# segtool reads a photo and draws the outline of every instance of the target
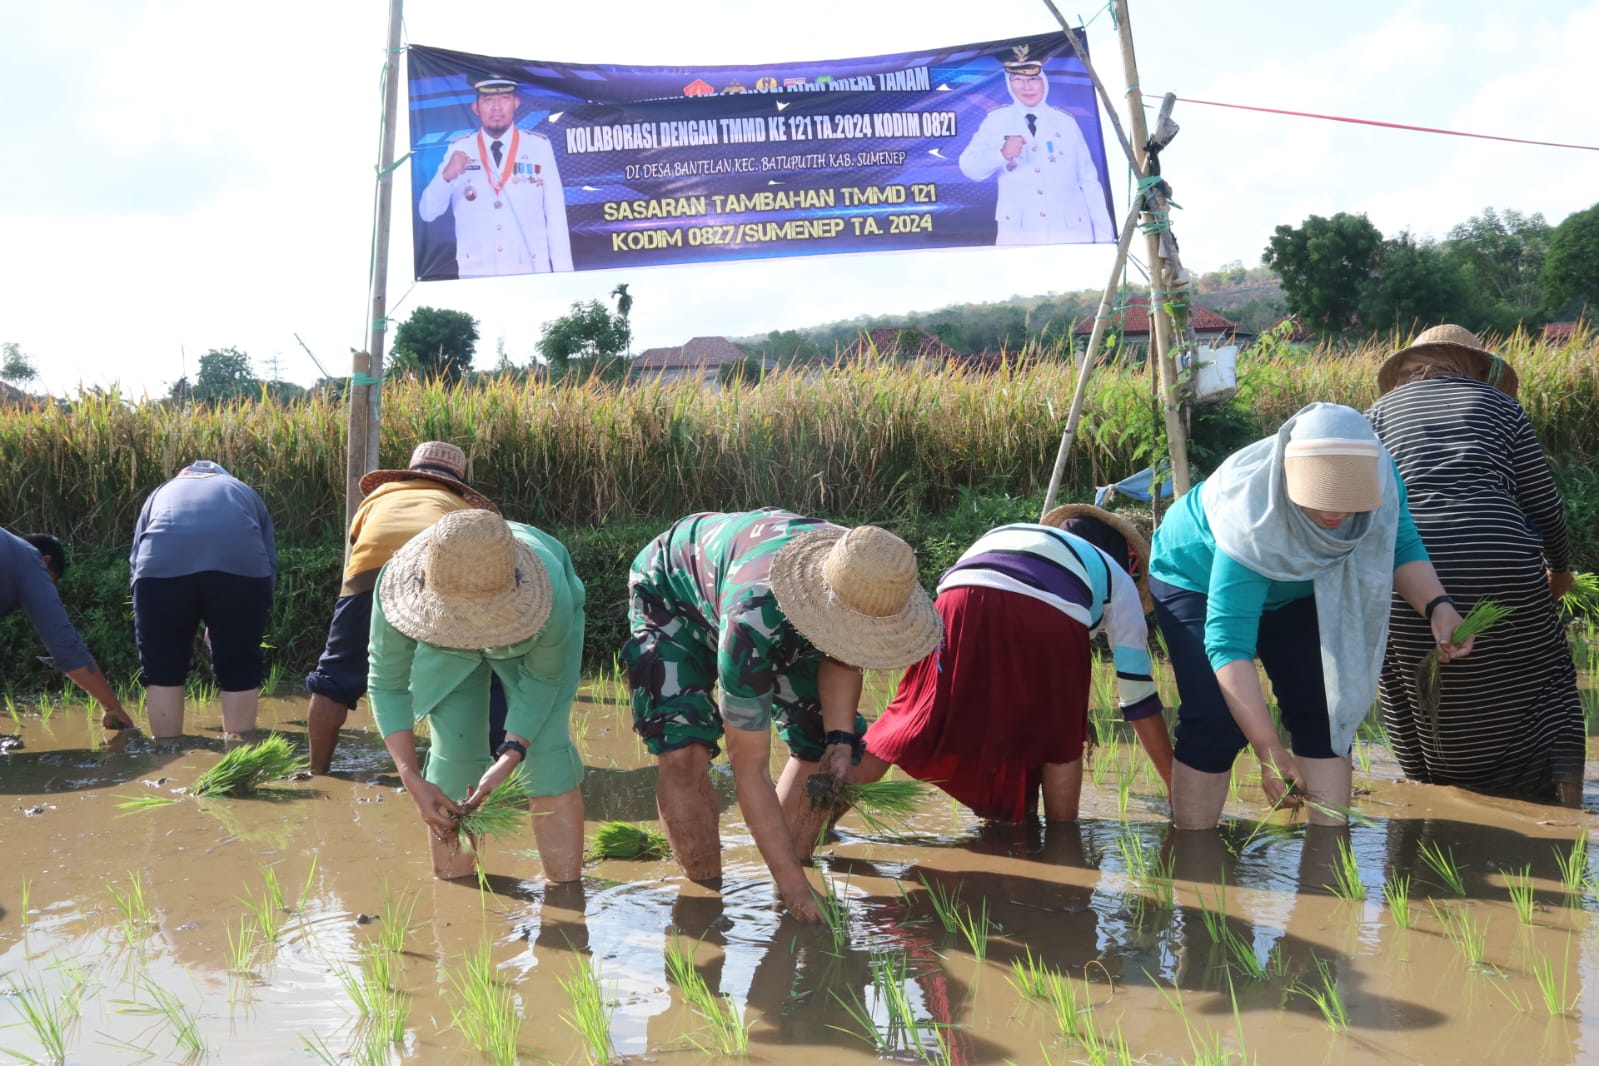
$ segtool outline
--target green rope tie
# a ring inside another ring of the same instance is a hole
[[[377,177],[380,179],[387,175],[411,158],[414,153],[408,150],[404,155],[395,160],[387,167],[375,168]]]
[[[350,380],[352,386],[380,386],[383,378],[359,372],[351,375]]]

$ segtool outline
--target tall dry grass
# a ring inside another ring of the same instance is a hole
[[[456,441],[468,451],[471,480],[512,516],[558,530],[636,518],[668,520],[693,511],[775,504],[810,513],[863,519],[940,513],[964,493],[1035,495],[1046,481],[1076,378],[1070,362],[1047,359],[990,373],[875,360],[833,371],[781,371],[752,386],[713,391],[691,383],[582,384],[496,383],[457,387],[407,382],[385,389],[381,461],[402,467],[415,441],[433,438]],[[262,491],[283,539],[306,541],[340,530],[345,415],[341,404],[318,398],[289,408],[247,401],[205,410],[129,404],[114,395],[85,397],[66,408],[0,410],[0,519],[11,529],[53,529],[80,543],[111,545],[127,541],[144,495],[190,459],[210,457]],[[1351,353],[1278,351],[1240,360],[1240,396],[1221,418],[1200,419],[1197,434],[1213,430],[1217,439],[1195,441],[1217,455],[1276,428],[1291,412],[1316,399],[1365,407],[1375,399],[1375,368],[1392,344],[1371,344]],[[1545,345],[1518,334],[1499,348],[1522,375],[1521,399],[1556,464],[1586,465],[1599,455],[1599,338],[1585,332],[1566,345]],[[1115,364],[1098,369],[1064,484],[1065,498],[1085,498],[1092,488],[1146,466],[1160,430],[1147,370]]]

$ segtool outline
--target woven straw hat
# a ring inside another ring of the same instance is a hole
[[[454,489],[471,507],[498,512],[497,506],[486,497],[469,487],[465,481],[466,455],[458,446],[442,441],[428,441],[417,445],[412,454],[408,470],[380,470],[369,472],[361,479],[360,488],[363,494],[369,494],[380,485],[400,480],[420,477],[442,483]]]
[[[1465,363],[1473,378],[1494,386],[1513,399],[1519,390],[1519,375],[1502,357],[1484,348],[1479,338],[1469,330],[1454,324],[1443,324],[1426,330],[1415,338],[1410,345],[1397,351],[1385,360],[1378,372],[1379,394],[1385,394],[1405,382],[1407,368],[1431,354],[1448,355]]]
[[[1289,499],[1300,506],[1331,512],[1358,513],[1379,509],[1383,502],[1383,485],[1380,475],[1381,447],[1378,441],[1327,437],[1288,441],[1284,451],[1285,483]]]
[[[516,644],[534,635],[545,625],[553,606],[551,578],[534,551],[513,537],[505,519],[483,509],[468,509],[450,513],[400,547],[388,564],[379,584],[382,609],[390,624],[406,636],[437,647],[476,650]]]
[[[943,624],[919,581],[914,552],[906,542],[884,529],[868,525],[846,530],[835,527],[798,533],[778,550],[772,561],[769,581],[780,609],[802,636],[829,658],[861,668],[894,669],[910,665],[932,652],[942,640]]]
[[[1116,514],[1090,504],[1077,503],[1059,506],[1045,514],[1039,523],[1063,529],[1067,521],[1078,518],[1093,520],[1111,528],[1125,540],[1131,553],[1136,556],[1132,575],[1138,587],[1141,601],[1146,614],[1154,609],[1148,581],[1148,567],[1151,560],[1151,549],[1147,538],[1130,522]]]

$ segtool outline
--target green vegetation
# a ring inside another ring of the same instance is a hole
[[[871,782],[845,783],[840,794],[841,801],[852,809],[871,832],[881,835],[893,835],[904,831],[909,819],[916,811],[921,803],[932,791],[931,787],[915,779],[895,778]]]
[[[1439,884],[1453,892],[1456,896],[1463,897],[1467,894],[1461,873],[1452,856],[1452,849],[1446,849],[1432,841],[1423,841],[1419,848],[1418,852],[1422,860],[1437,876]]]
[[[865,999],[852,989],[848,1001],[835,991],[832,995],[859,1028],[852,1030],[840,1030],[861,1037],[882,1057],[898,1058],[911,1057],[928,1064],[946,1064],[950,1060],[943,1030],[948,1026],[936,1021],[918,1018],[908,993],[909,967],[905,953],[897,951],[873,950],[869,959],[870,982]]]
[[[1362,879],[1360,867],[1352,847],[1347,839],[1339,838],[1337,842],[1337,855],[1333,868],[1334,883],[1325,887],[1341,899],[1352,902],[1363,902],[1366,897],[1366,890]]]
[[[633,860],[665,858],[670,852],[670,844],[665,834],[658,830],[622,821],[608,821],[599,826],[590,841],[588,850],[590,858],[596,860],[614,859]]]
[[[1320,1011],[1329,1029],[1335,1032],[1342,1032],[1348,1029],[1349,1021],[1347,1011],[1334,974],[1330,966],[1320,958],[1315,958],[1314,963],[1319,980],[1316,984],[1300,983],[1294,987],[1293,992],[1311,1000]]]
[[[912,543],[928,586],[979,533],[1000,522],[1036,517],[1076,374],[1069,361],[1051,357],[986,373],[870,360],[817,375],[799,370],[769,372],[758,386],[712,392],[687,383],[573,384],[503,379],[456,387],[436,381],[399,381],[385,388],[382,464],[402,467],[417,440],[443,437],[467,448],[471,481],[510,513],[557,535],[568,547],[591,595],[587,649],[591,669],[606,666],[624,637],[627,564],[648,540],[684,513],[772,504],[845,522],[877,521]],[[268,627],[269,659],[291,678],[315,660],[324,638],[342,564],[345,412],[337,400],[320,394],[290,407],[242,400],[188,410],[174,404],[128,405],[115,393],[85,395],[66,405],[8,409],[0,416],[0,465],[31,474],[0,483],[0,508],[11,528],[71,530],[73,563],[60,586],[74,619],[109,676],[125,680],[137,672],[128,594],[127,537],[145,496],[173,473],[181,457],[208,455],[260,490],[275,518],[282,571]],[[1570,512],[1575,564],[1589,570],[1599,558],[1599,339],[1582,332],[1570,343],[1546,346],[1519,335],[1496,345],[1522,376],[1520,398],[1551,457]],[[1396,335],[1358,350],[1243,352],[1236,400],[1194,414],[1193,453],[1199,475],[1231,450],[1272,430],[1307,401],[1335,399],[1362,409],[1376,398],[1376,363],[1408,337]],[[1127,361],[1099,369],[1063,481],[1063,499],[1087,499],[1093,487],[1146,466],[1162,444],[1146,367]],[[0,620],[0,669],[18,693],[57,688],[60,677],[33,660],[40,647],[23,617]]]
[[[557,980],[570,1002],[569,1009],[561,1012],[562,1020],[582,1037],[588,1060],[595,1066],[608,1066],[618,1059],[610,1039],[610,1024],[614,1006],[608,1002],[596,968],[580,957],[568,977]]]
[[[529,801],[533,795],[532,788],[522,764],[518,763],[504,779],[477,805],[469,809],[460,822],[460,831],[475,839],[485,839],[510,835],[520,831],[529,815]]]
[[[668,978],[678,986],[686,1002],[705,1023],[710,1035],[710,1045],[701,1043],[698,1037],[690,1036],[689,1041],[705,1053],[729,1056],[745,1056],[749,1049],[749,1034],[752,1023],[744,1020],[743,1013],[730,996],[712,991],[703,977],[694,966],[692,950],[686,946],[680,934],[674,933],[666,948],[665,963]]]
[[[1411,877],[1394,872],[1384,881],[1383,894],[1396,925],[1403,929],[1410,929],[1413,925],[1410,904]]]
[[[227,752],[217,764],[199,776],[190,790],[192,795],[205,797],[249,795],[265,784],[290,778],[306,769],[309,763],[288,738],[277,733],[258,742],[240,745]]]
[[[461,968],[449,975],[455,1005],[452,1016],[452,1025],[472,1047],[480,1051],[496,1066],[514,1066],[517,1060],[517,1044],[522,1023],[512,993],[498,978],[490,944],[482,943],[477,950],[462,960]]]

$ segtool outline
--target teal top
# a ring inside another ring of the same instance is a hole
[[[1236,659],[1254,659],[1262,613],[1314,595],[1312,580],[1282,581],[1269,579],[1219,551],[1202,503],[1203,482],[1196,485],[1165,514],[1153,537],[1150,576],[1167,584],[1208,595],[1205,635],[1206,652],[1214,670]],[[1400,506],[1394,553],[1394,567],[1429,558],[1409,510],[1405,487],[1395,471]]]
[[[570,778],[576,758],[569,734],[570,709],[580,683],[585,594],[564,545],[535,527],[508,521],[513,537],[532,550],[549,573],[554,600],[547,623],[535,635],[517,644],[482,650],[448,649],[419,642],[395,629],[384,616],[380,590],[386,564],[373,597],[369,652],[369,696],[375,722],[383,736],[414,728],[414,723],[436,712],[441,719],[469,712],[487,717],[485,664],[502,682],[507,696],[507,731],[530,739],[527,763],[536,795],[557,794],[578,783]],[[451,699],[458,691],[475,687],[481,682],[484,699]],[[486,735],[479,735],[478,743],[486,756]]]

